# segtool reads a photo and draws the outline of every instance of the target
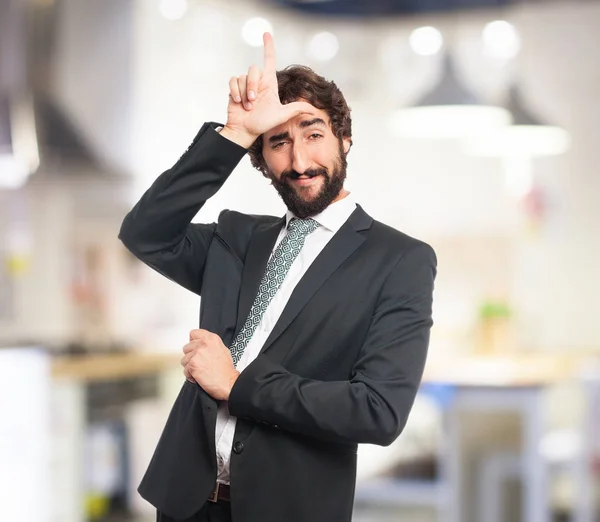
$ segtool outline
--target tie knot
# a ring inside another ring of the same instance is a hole
[[[305,219],[292,218],[288,225],[288,229],[290,233],[294,233],[300,236],[306,236],[312,232],[319,227],[319,223],[313,219],[309,218]]]

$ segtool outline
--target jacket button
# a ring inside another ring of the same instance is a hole
[[[239,441],[236,441],[233,446],[233,449],[234,453],[239,454],[241,454],[244,448],[244,446],[243,442]]]

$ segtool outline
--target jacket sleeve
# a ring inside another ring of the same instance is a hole
[[[192,224],[192,220],[207,200],[219,190],[247,151],[242,147],[221,136],[215,129],[216,124],[205,123],[190,146],[174,166],[160,175],[124,219],[118,237],[136,257],[157,271],[186,288],[200,295],[206,257],[217,224]]]
[[[324,382],[301,377],[290,373],[280,365],[270,361],[267,355],[261,354],[240,374],[230,394],[229,410],[232,415],[265,423],[299,434],[337,443],[369,443],[388,446],[395,440],[404,428],[423,374],[432,322],[432,296],[436,267],[435,253],[427,244],[420,243],[402,256],[390,273],[384,285],[366,338],[349,380]]]

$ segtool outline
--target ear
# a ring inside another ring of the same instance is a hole
[[[345,154],[347,154],[349,151],[352,144],[352,141],[350,137],[346,137],[344,138],[343,139],[343,149]]]

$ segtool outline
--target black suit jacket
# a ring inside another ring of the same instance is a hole
[[[432,317],[431,310],[436,261],[432,247],[372,219],[359,206],[318,256],[298,284],[258,357],[240,375],[230,395],[229,410],[237,419],[230,469],[233,521],[238,522],[349,522],[354,501],[357,443],[391,444],[402,431],[413,403],[425,363]],[[270,254],[285,218],[247,215],[225,209],[214,224],[190,224],[206,200],[215,194],[247,151],[216,133],[213,124],[205,124],[179,162],[159,177],[123,221],[119,237],[133,254],[158,272],[201,296],[200,327],[216,333],[228,347],[247,317]],[[139,487],[140,494],[162,512],[175,519],[186,519],[198,511],[206,500],[216,480],[215,427],[218,404],[197,385],[184,381],[147,471]]]

